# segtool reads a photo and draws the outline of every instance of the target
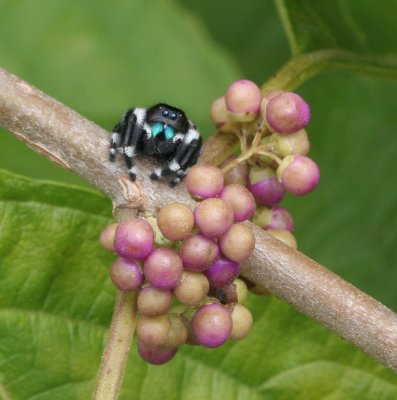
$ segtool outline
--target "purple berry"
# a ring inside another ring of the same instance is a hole
[[[177,286],[183,271],[183,266],[181,258],[176,253],[169,249],[164,247],[165,248],[159,248],[153,251],[145,261],[144,266],[144,274],[149,283],[155,287],[162,289],[172,289]]]
[[[310,107],[300,96],[292,92],[283,92],[271,98],[266,105],[265,114],[267,122],[272,129],[277,132],[286,134],[296,132],[306,127],[310,120]]]
[[[288,211],[284,208],[277,206],[272,208],[263,208],[256,216],[254,222],[258,225],[265,229],[284,229],[294,232],[294,225],[292,217]]]
[[[138,218],[127,220],[118,224],[115,234],[114,241],[114,249],[117,254],[128,259],[142,259],[148,256],[153,249],[154,239],[154,232],[150,225],[144,219]]]
[[[144,281],[144,277],[141,271],[139,265],[135,261],[126,259],[119,256],[112,264],[110,274],[111,279],[117,288],[123,291],[130,291],[138,289],[142,285]]]
[[[253,168],[250,173],[250,182],[249,189],[253,195],[258,204],[272,206],[280,202],[284,195],[284,189],[278,179],[274,170],[270,168],[257,169]]]
[[[226,106],[229,111],[233,113],[259,113],[262,100],[261,92],[258,86],[254,82],[247,80],[238,80],[231,85],[227,90],[225,96],[225,100]]]
[[[201,234],[194,234],[183,241],[179,253],[182,259],[185,268],[190,271],[197,272],[201,272],[207,269],[219,255],[220,251],[217,243],[213,240],[208,238]]]
[[[195,338],[203,346],[211,348],[217,347],[223,344],[230,336],[232,329],[231,311],[222,305],[218,304],[207,304],[200,307],[195,314],[192,321],[192,327]]]
[[[205,273],[209,281],[211,286],[217,288],[221,288],[233,282],[234,279],[239,275],[240,271],[240,264],[224,257],[221,257],[215,261]]]
[[[223,189],[224,185],[224,178],[222,173],[220,169],[215,166],[206,164],[199,164],[190,169],[185,179],[185,183],[188,190],[190,194],[198,196],[205,199],[217,196]]]
[[[234,214],[232,208],[227,203],[220,199],[216,198],[211,198],[203,201],[195,208],[194,212],[195,222],[201,233],[210,238],[216,238],[227,232],[234,221]]]
[[[250,191],[245,187],[241,185],[237,184],[232,184],[225,187],[221,193],[219,197],[225,202],[233,209],[235,222],[241,222],[250,219],[253,215],[256,209],[256,205],[254,197]]]
[[[294,156],[287,156],[278,167],[277,176],[285,190],[297,196],[304,195],[312,191],[317,185],[320,179],[320,171],[317,165],[314,161],[307,157],[299,155]]]
[[[137,344],[138,352],[142,359],[151,364],[156,365],[161,365],[171,360],[175,355],[178,349],[176,348],[161,346],[150,345],[138,339]]]

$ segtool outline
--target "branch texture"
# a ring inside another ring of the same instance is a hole
[[[152,183],[148,176],[153,167],[146,164],[144,160],[137,161],[140,181],[135,183],[131,182],[122,163],[112,163],[108,162],[109,137],[108,133],[79,114],[14,76],[0,69],[0,125],[4,126],[31,147],[63,167],[71,170],[88,181],[111,198],[115,207],[132,208],[147,216],[156,215],[157,209],[169,202],[182,202],[192,207],[196,204],[189,196],[183,184],[175,189],[171,189],[164,183]],[[256,249],[244,267],[243,274],[258,285],[265,288],[303,313],[323,324],[340,336],[346,339],[390,368],[397,372],[397,315],[383,305],[306,256],[288,247],[251,223],[256,235]],[[227,140],[217,142],[214,138],[210,147],[228,146]],[[203,156],[208,162],[210,149]]]

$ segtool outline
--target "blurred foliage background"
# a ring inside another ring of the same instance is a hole
[[[214,130],[209,114],[210,102],[223,94],[230,83],[239,78],[251,79],[261,85],[291,56],[290,43],[296,52],[328,47],[338,47],[395,57],[397,28],[391,19],[396,13],[396,2],[380,1],[375,7],[367,0],[350,3],[346,1],[285,1],[296,24],[297,40],[288,39],[273,1],[247,0],[243,2],[176,0],[118,0],[114,1],[40,0],[0,0],[0,65],[36,86],[106,129],[110,130],[125,110],[134,105],[149,106],[161,100],[185,109],[207,138]],[[315,77],[297,90],[312,106],[312,121],[308,129],[312,145],[311,156],[320,165],[322,177],[320,186],[307,198],[287,198],[282,202],[292,213],[296,222],[296,233],[300,250],[393,309],[397,311],[397,251],[396,240],[397,218],[397,186],[393,184],[397,151],[396,115],[397,85],[391,80],[353,72],[333,72]],[[0,130],[0,167],[30,177],[88,187],[86,183],[36,154],[5,131]],[[308,338],[317,336],[317,326],[275,300],[265,300],[264,306],[277,327],[292,334],[293,327],[285,321],[297,319]],[[304,384],[298,375],[286,397],[277,390],[268,392],[272,398],[320,398],[307,395],[300,397],[294,390]],[[270,305],[273,301],[283,310],[281,321]],[[239,387],[237,398],[256,398]],[[357,398],[349,394],[349,383],[348,390],[332,398]],[[329,336],[320,333],[320,343],[333,343]],[[202,357],[195,348],[186,362]],[[217,355],[212,354],[208,362],[217,369]],[[342,354],[352,352],[343,346],[333,350]],[[389,396],[380,397],[376,391],[364,398],[394,398]],[[148,368],[149,374],[159,380],[159,375]],[[335,18],[335,6],[344,18]],[[253,306],[259,312],[261,305],[257,300]],[[305,340],[303,332],[297,343],[302,344]],[[151,389],[147,383],[144,392],[147,396]],[[360,394],[367,392],[367,386],[362,386]],[[351,358],[364,362],[352,353]],[[313,368],[313,383],[317,379]],[[310,350],[299,347],[302,353]]]

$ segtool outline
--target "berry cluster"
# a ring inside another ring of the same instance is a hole
[[[241,145],[241,155],[229,157],[221,166],[225,174],[225,183],[236,183],[246,186],[254,196],[259,207],[253,221],[274,236],[295,248],[298,246],[293,235],[294,227],[292,217],[286,209],[278,205],[286,192],[299,196],[311,192],[319,183],[320,173],[317,164],[307,156],[310,146],[308,136],[305,129],[310,119],[310,106],[296,93],[277,90],[270,91],[263,98],[259,87],[249,80],[240,80],[233,83],[227,90],[225,96],[219,98],[212,104],[211,111],[212,119],[221,131],[237,135]]]
[[[247,188],[238,184],[224,185],[224,178],[220,169],[209,165],[195,165],[186,176],[186,185],[191,195],[200,202],[193,211],[185,204],[173,203],[164,206],[157,214],[157,226],[153,228],[145,219],[136,218],[108,226],[101,234],[101,242],[105,248],[118,254],[118,258],[113,262],[110,273],[113,283],[122,291],[138,290],[137,305],[139,316],[137,327],[137,340],[138,352],[143,359],[152,364],[162,364],[170,360],[183,343],[198,344],[210,348],[218,347],[229,339],[238,340],[247,336],[252,324],[252,314],[242,304],[247,298],[247,287],[244,281],[238,278],[241,263],[249,257],[254,249],[255,241],[252,229],[242,222],[253,217],[256,204],[253,196]]]

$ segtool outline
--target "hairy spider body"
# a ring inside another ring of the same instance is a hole
[[[202,145],[202,138],[195,125],[188,119],[182,110],[163,103],[147,108],[131,108],[123,115],[120,121],[111,132],[110,161],[114,161],[117,152],[124,155],[130,177],[133,182],[136,178],[137,171],[133,158],[138,154],[148,155],[165,161],[165,165],[155,169],[150,178],[154,180],[160,179],[164,176],[174,175],[170,182],[170,186],[175,186],[185,177],[187,170],[197,162]]]

